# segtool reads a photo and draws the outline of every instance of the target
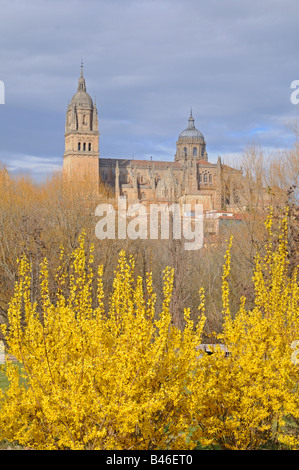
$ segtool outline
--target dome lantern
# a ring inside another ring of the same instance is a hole
[[[72,97],[71,104],[71,105],[75,105],[77,107],[92,109],[93,107],[93,103],[92,99],[88,93],[86,91],[86,84],[85,79],[83,75],[83,64],[81,61],[81,73],[80,77],[78,81],[77,90],[76,94]]]
[[[193,158],[207,160],[207,156],[206,152],[205,147],[206,146],[203,134],[195,127],[194,119],[191,107],[190,115],[188,120],[188,124],[187,128],[182,131],[179,135],[177,143],[177,149],[175,157],[176,161],[188,160]]]

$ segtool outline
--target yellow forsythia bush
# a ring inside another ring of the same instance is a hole
[[[287,227],[287,217],[281,221],[278,240],[275,244],[275,237],[272,231],[272,215],[265,221],[269,234],[265,258],[256,257],[253,279],[255,288],[255,297],[254,308],[248,311],[245,307],[246,303],[245,298],[241,299],[239,312],[235,315],[230,311],[228,278],[231,266],[230,245],[227,251],[223,274],[223,284],[222,291],[224,324],[222,334],[217,337],[228,349],[230,354],[227,358],[219,347],[215,347],[213,355],[203,357],[197,370],[196,378],[191,385],[193,413],[199,426],[193,436],[203,444],[218,444],[221,448],[237,450],[257,449],[271,441],[299,449],[299,361],[292,361],[292,343],[299,339],[299,289],[296,270],[292,275],[288,274]]]
[[[61,266],[58,270],[56,300],[50,300],[47,263],[45,259],[41,271],[41,298],[39,304],[30,302],[30,266],[26,258],[19,260],[19,278],[9,310],[9,330],[5,333],[9,351],[22,365],[23,385],[15,364],[8,364],[6,372],[11,384],[0,400],[0,440],[5,438],[34,449],[166,449],[193,448],[194,442],[186,443],[190,395],[188,388],[196,363],[196,347],[201,341],[201,335],[204,323],[204,314],[200,312],[198,324],[194,327],[189,310],[185,310],[186,327],[182,333],[171,325],[171,315],[169,310],[173,281],[173,270],[167,267],[164,273],[164,299],[160,315],[155,320],[156,308],[151,274],[147,275],[145,293],[142,286],[143,280],[139,277],[134,282],[134,259],[128,259],[123,251],[120,254],[108,310],[104,310],[104,297],[102,275],[103,269],[99,266],[97,280],[97,306],[92,305],[93,258],[91,250],[87,255],[82,234],[79,249],[74,251],[72,268],[69,274],[64,274]],[[63,295],[62,291],[69,281],[69,296]],[[63,251],[60,258],[63,266]],[[23,314],[25,325],[21,320]]]
[[[217,445],[224,449],[257,449],[271,441],[299,450],[299,363],[290,359],[294,357],[293,342],[299,339],[299,289],[296,272],[289,274],[287,217],[282,220],[278,240],[272,228],[271,214],[266,222],[269,235],[264,257],[257,256],[253,276],[255,299],[253,308],[247,309],[245,298],[241,298],[239,312],[232,312],[230,306],[229,277],[231,267],[230,242],[226,255],[222,278],[223,332],[215,339],[226,346],[230,353],[227,357],[219,346],[214,346],[214,354],[200,356],[197,347],[200,343],[205,320],[203,292],[196,326],[190,319],[190,310],[184,309],[185,325],[183,332],[172,326],[170,307],[174,272],[166,267],[164,274],[164,299],[161,312],[157,312],[151,274],[144,279],[134,277],[134,260],[121,251],[108,308],[104,308],[103,268],[99,267],[97,275],[97,304],[93,306],[92,293],[94,276],[92,250],[87,253],[82,234],[79,248],[73,252],[72,270],[66,274],[63,269],[63,250],[57,276],[56,299],[50,293],[46,259],[41,270],[41,299],[32,305],[30,298],[30,265],[25,257],[19,261],[19,277],[9,309],[9,327],[5,333],[9,351],[22,365],[21,369],[10,363],[5,369],[11,385],[0,397],[0,437],[37,449],[190,449],[198,445]]]

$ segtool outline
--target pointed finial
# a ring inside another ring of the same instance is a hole
[[[82,91],[86,92],[86,85],[85,80],[83,76],[83,59],[81,59],[81,75],[78,81],[77,91]]]
[[[194,119],[192,113],[192,108],[191,106],[190,115],[188,121],[188,128],[193,129],[194,127]]]

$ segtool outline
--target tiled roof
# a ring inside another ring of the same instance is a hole
[[[164,168],[171,167],[174,169],[181,169],[181,163],[174,161],[145,160],[141,160],[137,159],[138,160],[119,158],[120,159],[114,158],[100,158],[99,161],[100,166],[114,166],[118,160],[119,166],[123,166],[132,165],[132,167],[143,167]],[[197,160],[197,164],[204,166],[214,167],[217,165],[212,163],[205,160]]]

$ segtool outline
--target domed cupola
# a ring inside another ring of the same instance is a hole
[[[81,75],[78,81],[77,91],[75,95],[73,97],[71,101],[71,105],[73,105],[79,108],[81,108],[92,109],[93,105],[93,103],[92,99],[88,93],[86,91],[86,86],[85,79],[83,75],[83,65],[81,65]]]
[[[81,62],[81,74],[79,80],[78,79],[77,91],[72,98],[67,110],[65,132],[74,131],[98,131],[98,121],[96,105],[94,104],[92,99],[86,91],[86,86],[85,79],[83,75],[83,65]]]
[[[204,136],[203,135],[199,130],[195,128],[194,122],[195,122],[192,114],[192,110],[191,108],[190,115],[190,116],[188,120],[188,127],[179,134],[179,140],[184,140],[182,141],[189,140],[191,137],[194,141],[194,139],[198,139],[202,141],[204,140]]]
[[[77,90],[76,94],[73,96],[70,105],[73,106],[80,108],[92,109],[93,107],[93,103],[92,99],[88,93],[86,91],[86,86],[85,79],[83,75],[83,64],[81,64],[81,75],[78,81]]]
[[[207,160],[206,146],[203,134],[195,127],[194,119],[192,113],[192,109],[191,109],[187,128],[180,133],[178,138],[177,145],[177,151],[175,156],[175,160],[178,161],[190,159],[194,158],[200,160]]]

